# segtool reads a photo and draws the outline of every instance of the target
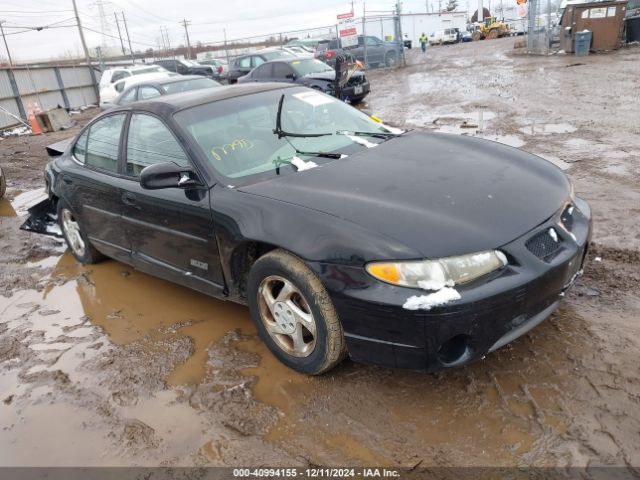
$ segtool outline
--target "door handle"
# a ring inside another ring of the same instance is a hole
[[[139,208],[136,204],[136,198],[134,194],[130,193],[124,193],[121,198],[123,203],[128,206],[136,207]]]
[[[67,177],[64,177],[62,178],[65,184],[69,185],[73,184],[73,180],[72,179]]]

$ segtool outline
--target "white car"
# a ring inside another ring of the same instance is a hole
[[[103,72],[99,82],[100,98],[100,105],[102,106],[103,102],[109,102],[115,98],[120,92],[115,89],[115,85],[119,82],[135,76],[158,73],[168,73],[168,71],[162,67],[157,65],[135,65],[137,66],[117,67],[107,69]]]
[[[298,57],[303,58],[314,58],[314,53],[309,51],[305,48],[301,46],[284,46],[283,45],[282,50],[286,51]]]
[[[451,29],[440,30],[431,34],[429,37],[429,45],[441,45],[449,43],[456,43],[458,39],[458,35],[456,29],[451,28]]]
[[[100,106],[103,110],[111,107],[111,103],[127,88],[133,85],[144,82],[161,78],[165,78],[178,75],[178,74],[161,69],[163,70],[150,73],[137,74],[134,76],[130,76],[110,84],[100,90]]]

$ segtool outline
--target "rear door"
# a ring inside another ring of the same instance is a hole
[[[187,190],[172,188],[157,190],[145,190],[139,184],[140,171],[147,166],[157,163],[172,162],[185,167],[192,165],[190,160],[168,127],[157,117],[146,113],[134,112],[127,129],[125,147],[125,174],[127,181],[122,196],[123,222],[132,243],[132,256],[135,267],[152,274],[196,289],[209,294],[220,294],[224,288],[217,243],[215,239],[209,201],[209,189]]]
[[[122,226],[121,211],[121,188],[126,181],[118,174],[118,167],[121,156],[121,139],[127,113],[118,113],[103,117],[88,127],[79,138],[72,150],[73,162],[70,168],[64,171],[62,177],[62,196],[72,209],[87,233],[92,244],[104,254],[130,264],[130,244]]]
[[[292,67],[288,63],[282,62],[275,62],[271,64],[273,69],[272,74],[273,80],[277,82],[290,83],[294,83],[294,71]]]

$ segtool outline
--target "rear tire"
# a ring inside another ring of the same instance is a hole
[[[68,204],[64,200],[59,199],[57,205],[57,212],[59,225],[68,247],[76,260],[82,264],[91,264],[99,262],[105,258],[101,253],[96,250],[90,242],[88,237]]]
[[[308,375],[317,375],[327,372],[341,362],[347,353],[343,330],[336,311],[326,290],[318,277],[298,257],[279,248],[259,258],[253,265],[249,274],[247,288],[248,302],[251,316],[261,338],[274,355],[289,368]]]

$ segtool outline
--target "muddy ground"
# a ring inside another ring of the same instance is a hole
[[[640,185],[639,48],[578,59],[572,56],[528,57],[513,52],[513,39],[430,48],[426,55],[411,50],[407,69],[369,73],[373,91],[367,106],[390,124],[484,136],[542,155],[565,169],[594,210],[594,242],[585,273],[556,314],[524,337],[468,367],[431,375],[346,363],[322,378],[309,378],[291,372],[277,362],[259,342],[246,310],[145,275],[114,261],[81,268],[55,239],[18,231],[20,221],[6,199],[0,205],[0,465],[178,465],[275,466],[336,465],[408,467],[447,466],[549,466],[640,465]],[[8,175],[9,197],[43,185],[44,146],[69,135],[70,131],[41,136],[0,139],[0,163]],[[86,123],[96,111],[87,111],[75,120]]]

